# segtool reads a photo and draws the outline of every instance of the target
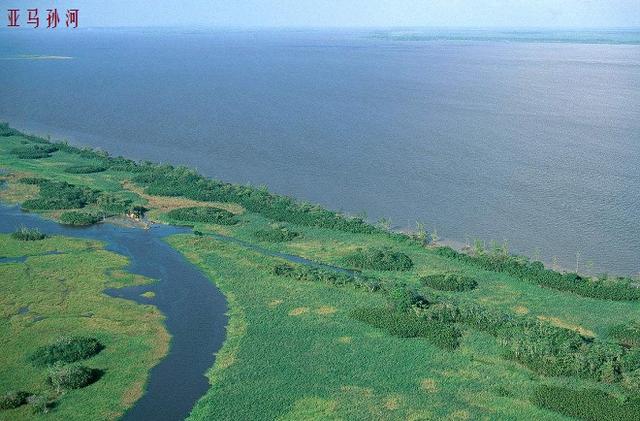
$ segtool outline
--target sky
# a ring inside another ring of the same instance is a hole
[[[535,28],[544,27],[581,28],[598,27],[640,27],[640,0],[228,0],[224,1],[216,0],[0,0],[3,9],[14,8],[78,8],[82,27],[101,26],[192,26],[231,27],[414,27],[523,27]]]

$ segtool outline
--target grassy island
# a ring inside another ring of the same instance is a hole
[[[592,278],[580,274],[555,272],[534,261],[499,249],[462,252],[428,243],[423,236],[392,233],[363,221],[257,188],[208,179],[187,168],[133,161],[102,152],[25,135],[5,125],[0,127],[0,162],[7,188],[0,192],[0,201],[19,203],[25,209],[64,222],[70,211],[96,217],[74,219],[93,223],[114,217],[134,216],[133,209],[144,209],[148,221],[177,223],[193,227],[193,233],[172,236],[166,241],[201,269],[226,295],[230,308],[226,341],[208,375],[212,386],[191,412],[192,420],[275,419],[412,419],[484,419],[561,420],[573,417],[588,420],[640,420],[640,351],[637,328],[640,323],[640,288],[633,278]],[[25,343],[15,343],[5,355],[12,363],[0,375],[0,393],[38,388],[34,379],[15,384],[15,379],[39,378],[22,356]],[[107,349],[117,349],[118,331],[100,334],[86,331],[105,344],[105,350],[85,361],[87,367],[106,368]],[[147,367],[139,361],[143,350],[131,349],[117,364],[142,378]],[[99,402],[112,403],[121,398],[124,382],[107,379],[108,373],[95,384],[111,388]],[[20,262],[0,265],[17,273],[0,278],[11,285],[24,283]],[[58,238],[19,242],[5,235],[3,247],[52,242],[76,243]],[[314,268],[278,257],[275,252],[301,257],[327,266]],[[158,315],[138,328],[146,332],[160,320]],[[52,272],[44,261],[41,276],[47,280]],[[84,258],[104,262],[105,252]],[[73,408],[79,413],[96,409],[79,405]],[[5,311],[5,326],[13,323]],[[72,399],[79,388],[62,399]],[[91,270],[100,270],[100,264],[91,264]]]
[[[2,352],[0,359],[0,420],[26,420],[40,417],[65,420],[116,419],[141,396],[149,371],[167,352],[169,338],[162,322],[163,316],[152,306],[141,306],[125,300],[116,300],[103,294],[105,288],[148,283],[148,279],[127,273],[123,269],[127,262],[122,256],[105,251],[99,242],[56,236],[47,236],[21,229],[20,235],[0,234],[0,254],[6,258],[17,257],[26,258],[23,262],[0,263],[0,282],[2,290],[0,301]]]

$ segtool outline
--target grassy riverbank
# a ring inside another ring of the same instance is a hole
[[[0,411],[0,420],[13,420],[32,419],[37,416],[64,420],[116,419],[141,396],[150,369],[167,351],[169,338],[162,323],[162,316],[153,306],[143,306],[124,300],[110,298],[102,293],[105,288],[148,283],[148,279],[132,275],[123,270],[127,263],[125,257],[104,250],[99,242],[55,236],[36,241],[20,241],[7,234],[0,234],[0,255],[9,258],[26,258],[23,263],[19,261],[0,263],[1,296],[0,301],[2,353],[0,357],[0,390],[2,395],[11,391],[23,391],[41,400],[37,405],[24,403],[17,408]],[[56,343],[60,337],[94,337],[100,343],[99,353],[77,362],[101,374],[97,380],[85,387],[61,391],[46,382],[51,369],[29,360],[36,350]]]
[[[6,170],[7,189],[0,193],[0,200],[15,202],[57,220],[66,212],[78,212],[101,217],[126,213],[137,207],[146,207],[149,219],[194,226],[194,234],[173,236],[168,242],[201,268],[226,295],[231,308],[227,339],[210,373],[212,387],[191,413],[194,419],[563,419],[569,415],[589,419],[589,412],[574,410],[596,400],[602,409],[599,418],[636,419],[640,414],[640,352],[632,337],[640,320],[636,281],[629,279],[592,279],[545,270],[541,265],[508,255],[506,249],[476,250],[475,255],[462,255],[424,243],[423,239],[391,233],[362,221],[256,189],[207,180],[191,170],[111,158],[104,154],[57,144],[55,149],[41,139],[26,137],[5,127],[0,142],[0,167]],[[334,266],[357,270],[354,274],[337,274],[304,268],[239,244],[215,240],[209,233],[223,234],[272,251],[295,255]],[[64,191],[64,201],[47,191]],[[442,285],[445,279],[460,285]]]

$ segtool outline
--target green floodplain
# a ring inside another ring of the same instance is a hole
[[[225,295],[230,307],[226,340],[208,374],[212,386],[193,408],[190,420],[275,419],[391,419],[636,420],[640,418],[640,289],[637,280],[623,277],[590,276],[552,271],[538,262],[510,254],[506,246],[483,247],[480,243],[463,253],[434,243],[426,231],[402,234],[257,188],[212,181],[187,168],[133,161],[23,134],[5,125],[0,126],[0,164],[7,187],[0,192],[0,200],[73,226],[99,223],[106,218],[144,215],[147,221],[193,226],[193,233],[170,236],[167,242],[200,268]],[[126,259],[103,249],[100,243],[64,237],[41,237],[24,230],[0,236],[0,254],[4,257],[32,256],[23,262],[1,262],[0,335],[3,345],[0,366],[1,419],[116,419],[142,395],[149,369],[167,352],[168,341],[161,314],[152,307],[114,299],[101,293],[106,287],[150,281],[125,273]],[[350,271],[336,271],[293,264],[245,246],[249,243]],[[35,323],[19,310],[26,305],[49,317],[47,323]],[[220,234],[238,239],[243,243],[225,242],[207,234]],[[122,376],[110,376],[109,366],[125,367]],[[104,315],[99,318],[79,317],[85,310]],[[73,338],[59,336],[68,331],[76,332]],[[45,254],[54,250],[69,252],[62,255]]]

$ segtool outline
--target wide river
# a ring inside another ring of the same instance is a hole
[[[563,266],[574,268],[578,251],[580,268],[627,274],[640,272],[640,46],[559,42],[511,42],[507,39],[401,41],[360,32],[294,31],[265,31],[57,30],[5,30],[0,32],[0,117],[19,128],[105,149],[113,154],[191,166],[205,174],[228,181],[266,185],[279,192],[352,213],[366,211],[371,220],[386,216],[400,229],[422,221],[442,237],[462,242],[467,239],[508,240],[513,251],[540,255],[548,262],[555,255]]]

